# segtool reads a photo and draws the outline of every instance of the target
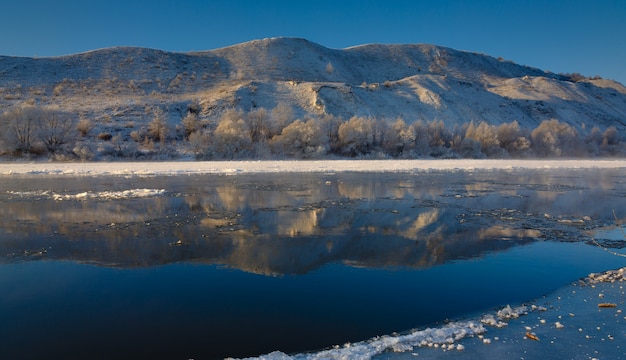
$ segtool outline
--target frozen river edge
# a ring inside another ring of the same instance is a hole
[[[243,174],[284,173],[366,172],[400,172],[445,171],[502,170],[546,169],[626,169],[626,159],[578,160],[519,160],[507,159],[493,160],[456,159],[452,160],[339,160],[299,161],[295,160],[277,161],[174,161],[152,162],[0,162],[0,175],[63,175],[86,176],[120,175],[127,176],[163,176],[205,174],[222,174],[226,175]]]
[[[417,329],[406,334],[386,335],[358,343],[346,344],[318,352],[289,355],[279,351],[253,358],[245,359],[276,360],[368,359],[402,360],[411,359],[530,359],[558,357],[564,359],[616,359],[626,357],[626,325],[626,315],[623,311],[626,300],[624,285],[626,271],[625,267],[596,274],[591,274],[586,278],[543,297],[515,307],[507,306],[502,309],[461,321],[457,321],[431,328]]]

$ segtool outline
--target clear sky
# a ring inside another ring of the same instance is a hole
[[[474,1],[446,0],[185,0],[174,1],[150,0],[4,0],[0,9],[0,54],[18,56],[56,56],[115,46],[138,46],[173,51],[209,50],[251,40],[278,36],[301,37],[331,48],[341,48],[368,43],[428,43],[500,57],[522,64],[556,72],[578,72],[590,76],[597,75],[626,83],[626,0],[478,0]]]

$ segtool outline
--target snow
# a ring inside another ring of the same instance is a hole
[[[404,359],[425,358],[431,359],[444,358],[464,359],[487,358],[523,358],[552,357],[557,353],[563,358],[605,355],[606,359],[626,355],[619,345],[624,340],[623,323],[626,318],[621,309],[599,308],[594,298],[604,301],[607,297],[623,306],[625,296],[623,284],[626,267],[599,274],[591,274],[579,284],[572,284],[543,299],[548,306],[524,305],[513,307],[509,305],[492,313],[484,314],[481,319],[452,322],[443,326],[415,330],[403,335],[383,336],[360,342],[346,344],[318,352],[288,355],[279,351],[249,359],[272,360],[364,359]],[[444,354],[451,351],[456,352],[448,357]]]
[[[88,200],[108,200],[119,199],[140,198],[158,196],[165,193],[165,189],[128,189],[130,190],[118,191],[83,192],[74,194],[62,194],[51,192],[46,190],[36,191],[27,191],[23,192],[13,191],[7,191],[8,194],[17,196],[30,198],[34,197],[39,198],[49,198],[57,201],[68,200],[77,200],[81,201]]]
[[[460,159],[462,160],[335,160],[313,161],[211,161],[207,162],[193,161],[145,162],[42,162],[22,163],[18,162],[0,163],[0,175],[52,175],[97,176],[109,175],[126,176],[162,176],[208,174],[230,175],[239,174],[284,173],[366,172],[410,172],[445,171],[504,170],[537,169],[618,169],[626,168],[626,160],[515,160],[509,159],[491,160]]]
[[[212,121],[228,108],[239,108],[246,111],[262,107],[270,110],[282,103],[292,108],[297,118],[317,118],[330,114],[348,119],[354,115],[382,119],[404,118],[405,122],[443,120],[448,127],[473,121],[486,121],[494,125],[516,121],[523,127],[533,129],[543,120],[555,118],[580,130],[613,126],[623,131],[623,118],[626,107],[626,87],[616,82],[602,79],[573,82],[555,74],[480,54],[423,44],[391,45],[370,44],[340,50],[330,49],[303,39],[274,38],[247,42],[219,49],[189,53],[173,53],[150,49],[122,47],[97,50],[63,57],[38,59],[0,56],[0,106],[7,107],[36,99],[38,104],[81,115],[98,125],[93,135],[140,128],[147,125],[146,108],[161,108],[175,126],[185,116],[191,103],[200,105],[200,119]],[[328,63],[332,65],[332,71],[327,70]]]

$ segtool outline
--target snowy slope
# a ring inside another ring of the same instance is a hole
[[[327,48],[303,39],[273,38],[253,41],[215,50],[189,53],[173,53],[150,49],[119,47],[54,58],[38,58],[0,57],[0,109],[26,101],[34,101],[46,106],[57,106],[95,120],[147,122],[146,108],[159,107],[169,114],[171,121],[177,121],[188,111],[190,104],[199,104],[203,118],[213,118],[229,107],[238,107],[246,111],[258,107],[272,108],[281,102],[290,105],[298,117],[331,114],[349,118],[354,115],[391,119],[401,117],[408,123],[419,120],[441,120],[451,125],[483,120],[495,124],[517,120],[523,127],[534,128],[543,120],[555,118],[580,128],[617,126],[619,130],[626,128],[626,87],[614,81],[601,79],[573,81],[567,77],[484,55],[431,45],[363,45],[340,50]]]

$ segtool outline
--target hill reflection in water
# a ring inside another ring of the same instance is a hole
[[[153,359],[246,357],[267,353],[278,349],[289,353],[313,350],[437,323],[512,303],[530,300],[587,274],[616,266],[622,259],[583,242],[590,239],[587,230],[615,223],[614,212],[623,222],[626,188],[621,171],[530,171],[443,172],[407,174],[289,174],[254,176],[94,177],[0,177],[0,353],[0,357],[14,359],[62,358],[67,359]]]
[[[540,239],[571,241],[585,240],[585,233],[580,231],[613,222],[613,211],[624,214],[623,203],[612,199],[621,196],[615,185],[622,181],[616,172],[493,172],[486,171],[473,173],[367,174],[293,174],[287,175],[158,177],[154,178],[6,179],[1,199],[0,260],[6,262],[41,259],[69,260],[113,267],[144,267],[179,262],[214,264],[266,275],[303,274],[330,263],[377,268],[424,268],[454,260],[470,258]],[[164,194],[146,197],[83,200],[75,195],[83,192],[124,191],[130,189],[165,189]]]

